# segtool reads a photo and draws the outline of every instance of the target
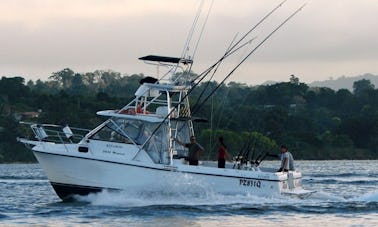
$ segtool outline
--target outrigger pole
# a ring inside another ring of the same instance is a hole
[[[254,37],[238,47],[237,46],[253,31],[261,24],[271,15],[287,1],[288,0],[285,0],[280,3],[268,13],[257,23],[247,32],[234,44],[233,43],[232,45],[233,41],[226,51],[223,57],[225,57],[218,62],[217,61],[217,65],[210,78],[209,81],[212,79],[220,65],[223,60],[237,51],[248,44],[250,44],[253,40],[257,38],[258,37]],[[196,102],[193,107],[194,111],[197,107],[197,105],[201,98],[209,83],[208,82],[206,86],[200,94]],[[193,82],[201,76],[198,76],[198,77],[191,81],[193,81]],[[203,76],[205,77],[209,74],[207,73]],[[198,82],[198,83],[202,81],[202,79]]]
[[[211,93],[206,97],[204,101],[201,102],[199,108],[195,109],[197,110],[192,112],[194,113],[202,106],[203,106],[206,101],[213,95],[215,91],[219,89],[219,88],[244,62],[263,44],[276,32],[292,18],[300,11],[303,9],[306,4],[303,4],[302,6],[295,11],[288,17],[278,26],[267,36],[253,49],[249,52],[249,54],[240,61],[218,85],[217,87],[213,89]]]

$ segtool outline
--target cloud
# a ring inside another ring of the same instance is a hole
[[[190,27],[200,1],[192,0],[183,1],[171,0],[86,0],[70,1],[56,0],[52,1],[40,0],[2,0],[0,4],[0,59],[1,75],[23,75],[29,78],[39,78],[46,79],[50,73],[68,66],[79,72],[90,71],[97,69],[112,69],[125,73],[152,73],[156,70],[136,61],[138,57],[149,54],[156,54],[176,56],[180,55]],[[305,81],[310,81],[345,75],[361,74],[367,72],[378,73],[377,59],[378,41],[378,34],[375,30],[378,26],[378,1],[366,0],[357,1],[351,0],[313,0],[292,20],[268,41],[242,66],[233,79],[253,84],[267,80],[283,80],[293,73],[298,75]],[[281,1],[274,0],[257,1],[247,0],[216,0],[196,56],[194,70],[201,71],[221,56],[235,35],[239,32],[239,37]],[[233,66],[255,45],[260,41],[285,18],[304,2],[300,0],[289,0],[253,34],[257,36],[253,44],[225,63],[224,68]],[[205,1],[204,12],[209,7],[209,1]],[[202,26],[202,20],[197,27]],[[193,40],[198,40],[196,35]]]

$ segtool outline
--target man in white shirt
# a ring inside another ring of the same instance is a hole
[[[288,150],[288,149],[285,145],[281,145],[281,166],[279,170],[276,172],[284,172],[293,171],[295,170],[294,165],[294,160],[292,155]]]

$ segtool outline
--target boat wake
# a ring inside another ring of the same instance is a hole
[[[130,207],[143,206],[166,205],[185,205],[189,206],[198,205],[215,205],[248,204],[259,204],[280,203],[287,200],[287,198],[283,196],[275,197],[259,197],[251,195],[227,195],[214,192],[198,190],[194,190],[190,192],[186,191],[154,191],[135,192],[123,191],[112,191],[104,190],[102,192],[85,196],[76,196],[75,198],[79,201],[89,203],[96,206],[115,206]]]
[[[305,199],[284,196],[266,197],[256,196],[248,194],[230,195],[221,194],[214,192],[206,191],[202,190],[184,191],[180,190],[132,192],[128,191],[111,191],[105,190],[99,193],[75,197],[78,201],[87,203],[94,206],[138,207],[161,206],[197,206],[226,206],[233,209],[257,208],[264,207],[273,210],[283,206],[294,209],[298,209],[298,206],[313,207],[323,204],[325,206],[334,206],[334,208],[349,207],[348,204],[363,203],[378,202],[378,192],[366,194],[358,197],[346,198],[329,193],[320,191],[313,194],[309,197]]]

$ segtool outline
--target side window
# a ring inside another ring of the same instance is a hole
[[[126,137],[111,129],[107,126],[105,126],[101,129],[91,137],[91,139],[98,140],[108,141],[112,142],[125,143],[132,144],[132,142]]]
[[[135,140],[138,138],[140,133],[143,126],[141,122],[137,121],[128,121],[130,122],[125,122],[122,126],[123,130],[127,133],[129,137]]]

